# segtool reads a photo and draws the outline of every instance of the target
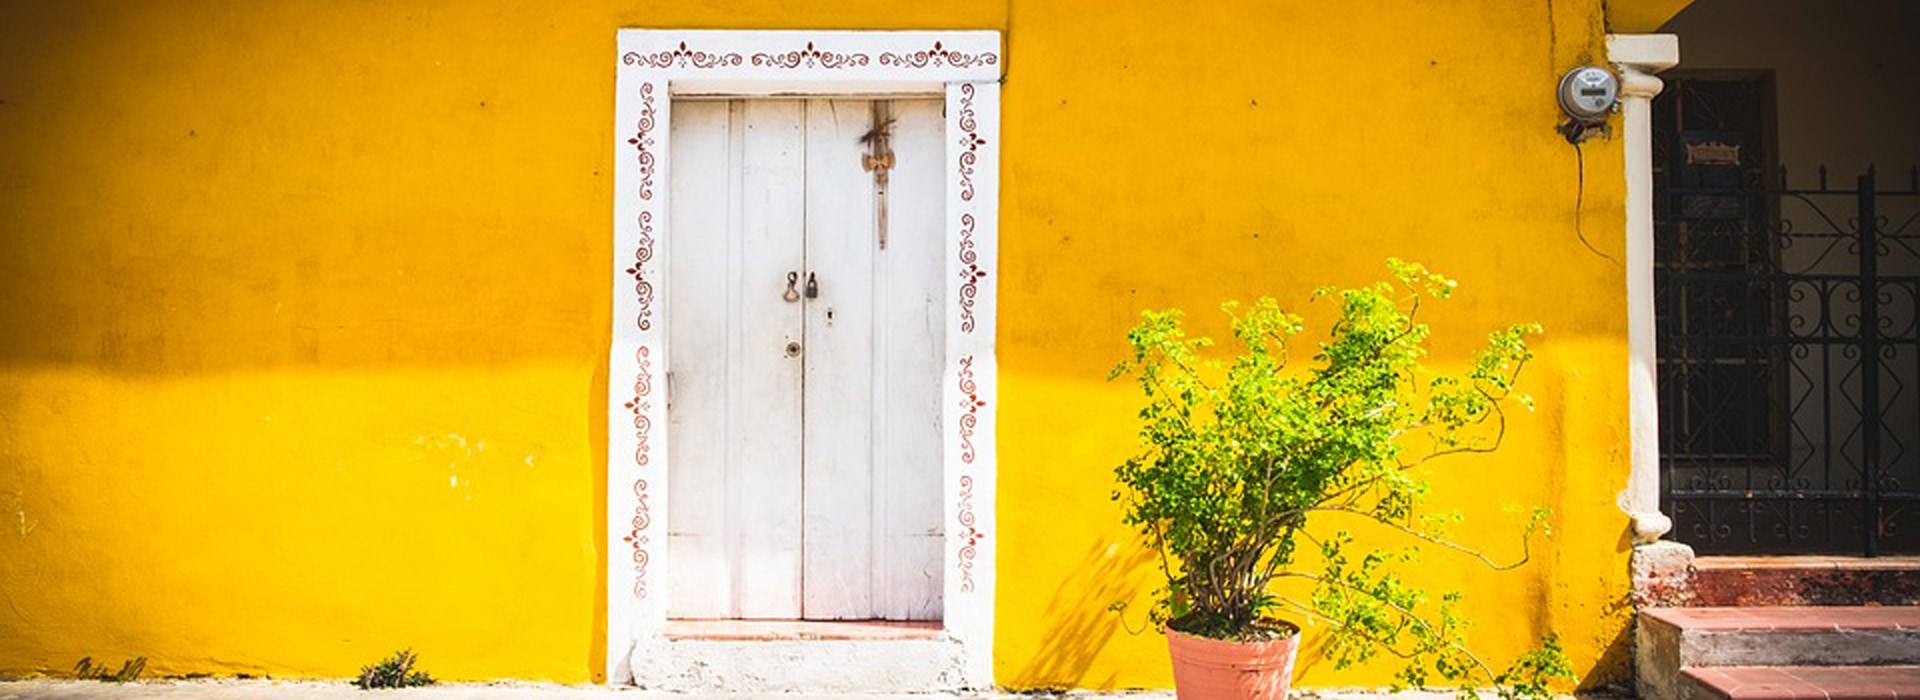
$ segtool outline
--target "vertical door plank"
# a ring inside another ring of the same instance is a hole
[[[877,371],[885,411],[876,415],[875,513],[877,541],[875,616],[889,619],[938,620],[943,610],[942,436],[939,425],[945,324],[945,291],[950,285],[945,273],[945,121],[940,100],[902,100],[893,102],[895,168],[891,174],[887,249],[881,256],[877,325]]]
[[[674,440],[668,496],[672,500],[667,551],[673,565],[670,580],[670,617],[725,617],[732,614],[731,582],[726,515],[728,342],[728,279],[732,269],[731,191],[738,157],[731,149],[729,104],[724,102],[692,102],[674,105],[670,136],[674,153],[670,183],[668,286],[668,365],[673,372],[668,389],[668,429]]]
[[[812,619],[859,619],[872,617],[872,460],[874,399],[873,284],[876,241],[872,175],[863,169],[861,136],[871,127],[870,102],[854,100],[808,100],[807,105],[807,262],[820,284],[818,298],[808,300],[806,318],[808,342],[805,390],[805,508],[806,516],[805,617]]]
[[[739,213],[741,277],[734,281],[737,298],[728,315],[740,320],[738,355],[728,358],[741,373],[732,396],[728,445],[735,450],[728,475],[736,615],[743,618],[795,618],[801,615],[802,534],[801,371],[804,354],[787,355],[788,343],[804,343],[800,303],[782,300],[788,272],[802,273],[804,258],[805,173],[804,106],[796,101],[761,100],[745,102]]]

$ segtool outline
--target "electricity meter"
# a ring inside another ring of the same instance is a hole
[[[1559,85],[1559,103],[1564,112],[1574,120],[1587,123],[1603,121],[1616,104],[1618,97],[1618,79],[1609,71],[1600,67],[1586,66],[1573,69],[1564,75]]]

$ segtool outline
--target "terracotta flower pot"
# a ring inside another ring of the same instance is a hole
[[[1273,641],[1245,643],[1210,639],[1167,630],[1177,695],[1182,700],[1283,700],[1289,689],[1297,649],[1298,633]]]

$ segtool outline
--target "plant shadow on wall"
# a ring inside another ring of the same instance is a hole
[[[1553,682],[1574,680],[1567,660],[1552,635],[1501,669],[1469,650],[1459,593],[1429,594],[1409,575],[1425,546],[1502,571],[1526,564],[1535,535],[1545,535],[1548,512],[1536,509],[1522,532],[1518,561],[1498,561],[1453,539],[1450,531],[1464,520],[1459,513],[1430,513],[1422,505],[1433,466],[1472,466],[1472,456],[1497,450],[1505,436],[1508,406],[1532,407],[1514,384],[1532,354],[1525,339],[1542,331],[1536,324],[1516,324],[1494,332],[1462,373],[1446,375],[1422,366],[1430,330],[1419,318],[1423,305],[1450,298],[1456,283],[1417,264],[1388,260],[1392,280],[1352,289],[1320,288],[1312,297],[1337,304],[1338,316],[1304,368],[1289,363],[1305,321],[1267,297],[1248,307],[1226,304],[1237,352],[1225,361],[1205,357],[1210,339],[1187,337],[1179,310],[1148,312],[1128,336],[1133,353],[1111,376],[1134,376],[1148,401],[1140,413],[1142,451],[1116,469],[1116,499],[1156,552],[1168,584],[1150,618],[1167,630],[1177,687],[1184,698],[1283,697],[1291,680],[1299,628],[1293,621],[1316,623],[1327,631],[1318,653],[1341,669],[1385,653],[1403,661],[1394,684],[1405,687],[1452,686],[1467,698],[1490,686],[1505,698],[1545,698]],[[1404,549],[1361,546],[1351,534],[1365,528],[1407,540]]]
[[[1110,613],[1114,608],[1113,600],[1133,600],[1146,584],[1153,571],[1153,552],[1140,541],[1095,543],[1068,577],[1059,584],[1044,613],[1048,626],[1030,663],[1019,674],[1025,684],[1049,688],[1105,688],[1114,686],[1114,677],[1091,680],[1085,678],[1095,658],[1119,630]]]

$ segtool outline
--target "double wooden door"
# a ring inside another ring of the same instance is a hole
[[[942,252],[944,121],[938,100],[677,100],[672,111],[669,231],[669,354],[671,615],[676,618],[939,619],[942,610],[939,391],[944,324]]]

